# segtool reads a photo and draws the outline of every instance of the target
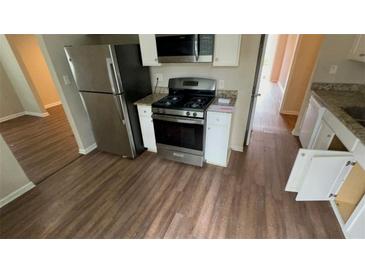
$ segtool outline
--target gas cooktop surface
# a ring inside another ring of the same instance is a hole
[[[207,96],[187,95],[167,95],[158,101],[152,104],[152,107],[160,108],[183,109],[205,110],[213,100],[214,96]]]

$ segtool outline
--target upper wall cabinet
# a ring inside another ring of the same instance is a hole
[[[236,35],[220,34],[215,36],[215,44],[214,57],[213,66],[239,66],[239,59],[241,40],[241,35]]]
[[[365,62],[365,35],[356,35],[356,37],[354,40],[353,46],[348,56],[349,59],[362,62]]]
[[[139,39],[143,66],[160,66],[159,62],[158,61],[157,51],[155,35],[153,34],[142,34],[144,35],[139,35]]]

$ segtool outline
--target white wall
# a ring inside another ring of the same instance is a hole
[[[17,197],[34,187],[34,185],[27,177],[7,145],[4,140],[0,134],[0,198],[0,208]]]
[[[6,35],[0,35],[0,60],[7,75],[14,88],[23,107],[28,114],[33,114],[42,116],[46,112],[42,105],[39,97],[35,94],[33,92],[23,73],[13,52],[5,36]]]
[[[0,61],[0,122],[6,118],[20,113],[20,114],[24,112],[24,109],[18,97],[17,96],[15,91],[2,65]]]
[[[260,41],[260,35],[242,35],[241,49],[240,54],[240,62],[238,67],[214,67],[210,64],[164,64],[159,67],[151,67],[151,77],[154,86],[155,73],[159,73],[163,75],[163,81],[158,85],[167,87],[168,79],[174,77],[186,77],[191,76],[212,78],[218,80],[224,80],[225,84],[224,89],[234,90],[238,90],[238,99],[237,97],[235,116],[233,121],[232,144],[232,148],[237,149],[243,149],[244,138],[246,127],[251,96],[253,85]]]
[[[91,35],[39,35],[38,37],[40,46],[60,96],[65,112],[74,134],[81,153],[85,153],[95,146],[95,141],[88,115],[84,107],[80,96],[77,89],[76,84],[73,79],[72,73],[69,67],[64,50],[64,46],[69,45],[75,45],[94,44],[98,42]],[[65,84],[63,77],[65,76],[69,78],[71,84]]]
[[[29,83],[33,90],[37,92],[42,102],[43,106],[47,107],[51,105],[54,105],[60,102],[60,97],[59,99],[58,92],[51,76],[49,70],[39,46],[37,38],[35,35],[20,35],[6,35],[7,38],[10,44],[13,49],[15,54],[24,73],[27,78]]]
[[[313,78],[313,82],[347,83],[365,83],[365,63],[358,62],[347,59],[347,56],[351,49],[356,35],[336,35],[328,34],[330,35],[325,35],[325,39],[321,47],[320,53],[316,69]],[[334,75],[329,74],[330,66],[333,65],[337,65],[338,67],[337,73]]]

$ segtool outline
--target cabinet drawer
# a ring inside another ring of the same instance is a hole
[[[229,127],[230,123],[231,115],[230,113],[225,113],[215,112],[209,111],[207,115],[207,125],[217,125],[222,126]]]

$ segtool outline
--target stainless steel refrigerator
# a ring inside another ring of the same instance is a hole
[[[142,65],[140,50],[138,45],[88,45],[84,46],[69,46],[65,47],[66,55],[74,78],[90,119],[97,144],[99,150],[108,152],[120,155],[124,157],[134,158],[144,150],[137,110],[136,106],[133,103],[151,93],[151,85],[149,68]]]

